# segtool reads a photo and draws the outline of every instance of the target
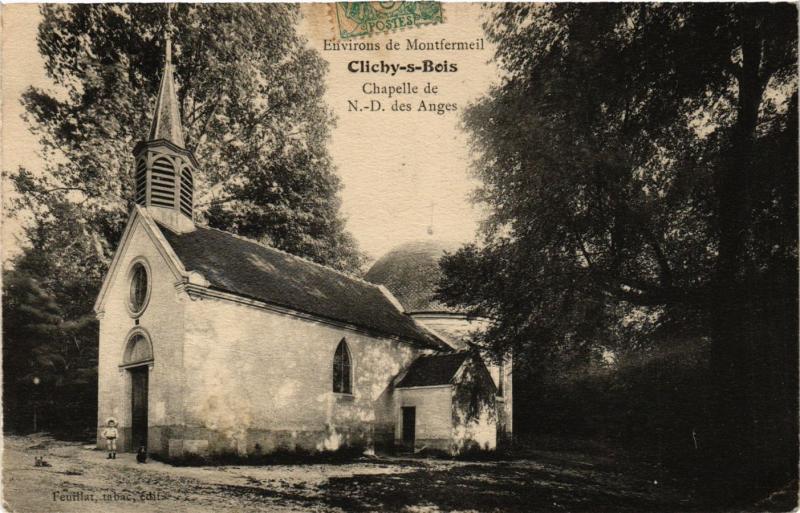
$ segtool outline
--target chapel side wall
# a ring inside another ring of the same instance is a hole
[[[498,434],[498,443],[510,443],[513,435],[513,357],[510,355],[505,358],[503,366],[503,394],[496,397],[498,420],[497,426]],[[484,358],[486,366],[496,386],[498,386],[500,379],[500,366],[492,361],[488,358]]]
[[[186,373],[185,433],[181,448],[174,446],[174,454],[235,453],[240,455],[266,453],[276,450],[335,450],[343,446],[370,447],[375,439],[393,431],[395,397],[388,388],[392,379],[423,351],[403,342],[375,337],[348,329],[232,301],[204,296],[190,299],[187,305],[187,326],[184,365]],[[335,350],[343,338],[347,341],[352,361],[353,395],[334,394],[332,390],[332,367]]]
[[[149,372],[148,403],[148,451],[157,454],[165,454],[171,430],[182,423],[181,415],[182,407],[180,394],[184,303],[175,287],[176,277],[139,221],[134,227],[109,286],[100,321],[99,335],[97,443],[99,448],[105,448],[105,440],[101,435],[107,417],[115,417],[119,424],[118,450],[130,451],[131,423],[131,381],[129,372],[120,368],[129,334],[136,326],[136,319],[128,312],[127,303],[130,287],[128,272],[134,260],[143,257],[150,271],[150,298],[137,326],[149,333],[153,348],[154,363]]]
[[[402,407],[415,407],[415,437],[414,450],[434,449],[452,453],[453,445],[452,390],[452,385],[412,388],[399,388],[399,402],[396,410],[395,433],[395,446],[402,446]]]
[[[498,402],[498,409],[502,412],[503,428],[502,433],[498,433],[498,439],[502,438],[502,443],[511,443],[513,436],[513,356],[509,354],[506,359],[504,365],[504,393],[501,401]]]
[[[491,378],[483,368],[483,364],[468,359],[455,379],[452,398],[453,437],[455,447],[454,452],[459,453],[475,449],[484,450],[494,450],[497,446],[497,427],[498,423],[496,398]]]

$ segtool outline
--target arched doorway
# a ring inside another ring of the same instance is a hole
[[[134,452],[141,446],[147,447],[148,427],[148,409],[149,371],[153,364],[153,353],[150,338],[144,330],[138,329],[129,336],[124,355],[122,367],[129,373],[131,385],[130,392],[131,418],[131,437],[127,449]]]

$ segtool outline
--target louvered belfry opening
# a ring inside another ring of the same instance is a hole
[[[136,164],[135,185],[135,202],[140,205],[146,205],[147,183],[147,165],[145,159],[139,159]]]
[[[160,157],[153,162],[151,170],[151,205],[175,208],[176,184],[175,170],[172,160],[166,157]]]
[[[191,170],[187,167],[184,167],[181,171],[180,198],[180,209],[182,213],[191,218],[193,209],[193,179]]]
[[[156,220],[173,228],[179,223],[178,231],[190,229],[193,224],[194,173],[194,162],[190,153],[173,145],[168,140],[144,141],[137,147],[134,176],[135,192],[134,199],[136,203],[144,207],[151,207],[150,212]],[[178,217],[185,218],[182,222]]]

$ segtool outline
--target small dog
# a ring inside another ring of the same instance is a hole
[[[35,457],[35,467],[51,467],[51,465],[46,461],[45,461],[43,456],[39,457]]]
[[[146,463],[147,459],[147,454],[146,449],[144,446],[140,446],[138,450],[136,455],[136,459],[138,463]]]

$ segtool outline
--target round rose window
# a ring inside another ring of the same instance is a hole
[[[130,276],[131,276],[129,303],[129,308],[134,315],[139,314],[144,310],[148,297],[148,277],[147,270],[143,264],[138,263],[133,266]]]

